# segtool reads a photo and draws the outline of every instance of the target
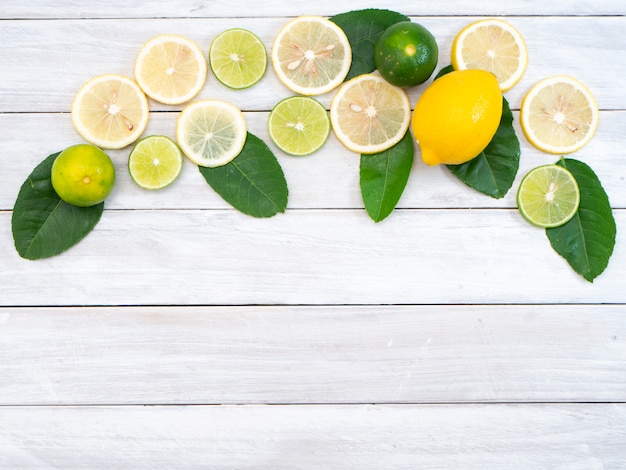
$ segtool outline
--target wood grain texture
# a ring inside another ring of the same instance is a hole
[[[270,51],[274,38],[287,18],[273,16],[266,18],[218,18],[152,19],[140,20],[131,18],[92,20],[3,20],[0,35],[0,58],[4,66],[0,86],[0,112],[69,112],[75,94],[82,84],[93,76],[111,72],[132,76],[135,58],[141,46],[155,35],[165,33],[183,34],[196,42],[206,52],[213,38],[223,30],[236,26],[248,29],[256,33]],[[523,78],[506,96],[513,109],[518,109],[523,96],[534,83],[547,76],[565,74],[575,76],[589,87],[602,109],[626,109],[626,96],[623,91],[623,63],[615,58],[626,50],[626,38],[622,33],[626,26],[626,16],[601,16],[592,17],[506,17],[525,38],[529,52],[529,63]],[[290,91],[278,81],[270,65],[266,75],[258,85],[244,91],[227,89],[209,73],[207,82],[197,99],[212,97],[226,100],[245,110],[268,111],[281,99],[291,95]],[[449,65],[451,45],[455,34],[476,18],[455,17],[413,17],[436,35],[440,51],[438,68]],[[415,103],[424,86],[409,89],[410,102]],[[181,108],[150,102],[152,110],[168,110]],[[334,92],[318,97],[327,106]],[[572,38],[576,38],[574,52],[571,47]],[[42,46],[41,38],[46,40],[46,47]]]
[[[188,307],[46,308],[6,309],[0,315],[0,405],[73,405],[185,404],[390,403],[547,402],[618,402],[626,399],[626,307],[622,306],[454,306]]]
[[[14,470],[35,468],[90,469],[130,468],[137,469],[247,469],[272,470],[335,469],[348,470],[473,468],[490,469],[621,469],[626,458],[626,408],[625,404],[583,405],[555,405],[403,406],[297,406],[123,407],[0,408],[0,466]]]
[[[607,270],[592,284],[581,278],[551,247],[543,230],[526,225],[517,210],[399,210],[381,224],[374,224],[363,211],[323,210],[291,211],[269,219],[254,219],[233,211],[107,211],[92,233],[74,247],[59,256],[33,262],[21,259],[9,242],[0,246],[3,268],[0,272],[1,305],[155,305],[344,304],[625,303],[626,284],[621,267],[626,264],[625,233],[619,230],[617,245]],[[0,213],[0,233],[10,234],[10,213]],[[618,228],[626,224],[625,211],[616,211]]]
[[[323,148],[316,154],[306,157],[292,157],[281,152],[272,142],[267,131],[267,112],[247,112],[245,116],[249,130],[266,142],[275,153],[284,172],[289,186],[288,209],[363,209],[359,183],[359,156],[345,149],[332,134]],[[11,210],[21,186],[35,166],[47,156],[79,141],[68,114],[25,114],[0,114],[0,154],[6,158],[0,161],[0,210]],[[519,126],[518,113],[514,112],[515,128],[522,147],[522,156],[516,180],[507,195],[499,200],[488,197],[468,187],[454,177],[443,167],[428,167],[421,160],[418,148],[409,182],[397,206],[404,209],[489,208],[516,208],[515,198],[519,181],[530,169],[543,164],[556,162],[560,157],[539,152],[527,143]],[[230,209],[231,207],[210,188],[194,164],[186,159],[180,178],[172,185],[160,191],[147,191],[135,186],[128,173],[127,165],[130,148],[107,151],[115,163],[117,176],[115,189],[106,204],[107,209]],[[626,159],[626,148],[622,143],[621,133],[626,116],[624,111],[601,112],[601,124],[596,135],[584,149],[571,156],[588,164],[598,175],[614,208],[626,208],[626,193],[623,189],[626,178],[626,166],[614,163]],[[175,121],[179,113],[152,113],[146,134],[162,134],[175,138]],[[38,128],[38,139],[34,141],[30,138],[31,128]],[[524,223],[520,223],[520,230],[529,229]]]
[[[129,3],[120,0],[108,1],[91,1],[87,3],[79,0],[69,0],[59,4],[44,0],[31,1],[27,5],[18,0],[4,0],[0,18],[59,18],[117,18],[121,16],[133,18],[182,18],[193,17],[208,18],[231,17],[236,18],[274,16],[295,16],[307,13],[301,4],[279,0],[267,0],[263,2],[235,4],[226,0],[182,0],[174,4],[166,0],[140,1]],[[540,0],[527,0],[513,3],[509,2],[505,5],[491,0],[452,0],[444,2],[407,2],[400,7],[405,15],[469,15],[473,16],[488,15],[603,15],[626,15],[626,6],[613,0],[586,0],[574,3],[562,1],[547,2]],[[397,2],[389,0],[361,0],[357,3],[333,0],[318,0],[309,10],[320,15],[331,15],[359,8],[376,8],[401,9]]]

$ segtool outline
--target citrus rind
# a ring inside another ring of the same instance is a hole
[[[588,143],[596,132],[599,122],[599,113],[598,106],[592,94],[587,87],[575,78],[567,76],[552,76],[544,79],[535,84],[523,98],[520,110],[520,122],[524,135],[533,146],[542,151],[553,154],[567,154],[572,153],[580,149]]]
[[[352,57],[351,47],[347,36],[339,26],[324,17],[314,16],[299,16],[289,21],[282,27],[274,41],[271,53],[272,64],[277,77],[286,87],[295,92],[304,95],[319,95],[329,92],[343,82],[350,69]]]
[[[580,193],[577,182],[569,170],[556,164],[550,164],[537,167],[529,171],[522,180],[518,189],[516,200],[519,211],[526,220],[532,224],[544,228],[552,228],[560,226],[572,219],[578,210],[580,199]]]
[[[268,59],[266,49],[262,42],[253,32],[240,28],[234,28],[224,31],[214,38],[209,49],[209,65],[214,75],[221,84],[233,89],[244,89],[252,86],[259,82],[266,72]]]
[[[146,95],[158,102],[170,105],[182,104],[189,101],[197,95],[205,84],[207,76],[207,64],[203,53],[196,43],[182,36],[171,34],[162,34],[151,39],[142,46],[135,61],[134,71],[137,82]]]
[[[176,140],[182,151],[191,161],[200,166],[209,167],[216,167],[224,165],[233,160],[242,151],[247,135],[247,128],[245,119],[241,111],[233,105],[224,101],[211,99],[198,101],[191,103],[184,108],[178,118],[176,126]]]
[[[411,112],[409,98],[403,89],[390,84],[378,74],[363,74],[344,83],[335,94],[330,107],[330,117],[333,130],[339,141],[351,151],[363,154],[371,154],[381,152],[390,148],[403,138],[409,127],[411,120]]]
[[[71,113],[71,120],[77,132],[87,141],[99,147],[107,149],[121,149],[136,141],[144,131],[147,125],[149,117],[149,108],[147,99],[140,87],[130,78],[115,74],[105,74],[90,79],[79,89],[73,101]]]
[[[460,31],[454,39],[452,47],[452,64],[455,70],[476,69],[486,70],[495,74],[502,90],[507,92],[520,81],[526,69],[528,61],[528,54],[526,44],[518,30],[509,23],[499,19],[484,19],[471,23]]]

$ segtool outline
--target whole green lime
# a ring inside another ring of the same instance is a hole
[[[69,147],[62,151],[54,161],[51,170],[51,182],[54,189],[60,198],[70,204],[82,207],[92,206],[105,200],[109,195],[115,183],[115,168],[109,156],[99,148],[90,144],[78,144]]]
[[[418,85],[426,81],[432,74],[438,62],[438,46],[432,33],[422,25],[408,21],[404,21],[394,24],[385,30],[375,45],[375,64],[380,73],[387,81],[396,86],[407,87]]]

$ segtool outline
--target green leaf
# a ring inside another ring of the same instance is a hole
[[[362,9],[339,14],[329,18],[344,30],[352,49],[352,64],[345,81],[362,74],[369,73],[376,69],[374,58],[374,48],[377,41],[384,31],[393,24],[403,21],[411,21],[408,17],[397,12],[383,9]]]
[[[507,100],[503,97],[503,109],[500,124],[492,140],[481,153],[471,160],[459,165],[447,165],[448,169],[459,179],[467,185],[482,193],[497,199],[504,197],[511,187],[519,170],[520,150],[520,144],[513,125],[513,116]],[[450,65],[441,69],[435,76],[435,80],[455,69]]]
[[[93,229],[100,219],[103,211],[104,202],[90,207],[78,207],[67,203],[60,199],[54,190],[51,183],[51,172],[52,164],[60,152],[49,156],[34,169],[22,186],[14,206],[12,217],[12,231],[16,249],[20,256],[27,259],[38,259],[50,257],[62,253],[80,241]]]
[[[362,196],[366,210],[372,220],[378,222],[384,219],[393,211],[403,192],[407,183],[413,163],[414,153],[414,146],[411,132],[407,131],[404,137],[394,146],[387,150],[376,154],[361,155],[360,164],[360,184]]]
[[[567,223],[559,227],[546,229],[546,234],[554,250],[566,259],[573,269],[590,283],[605,270],[613,251],[616,237],[616,225],[608,197],[597,176],[587,164],[574,159],[561,159],[558,164],[569,170],[576,179],[580,192],[580,204],[576,215]]]
[[[286,209],[288,197],[288,187],[280,164],[268,146],[260,139],[249,132],[244,147],[238,156],[226,165],[213,168],[199,167],[200,172],[208,183],[224,200],[243,213],[256,217],[270,217]]]
[[[513,126],[513,116],[507,100],[503,97],[503,110],[500,124],[492,140],[478,156],[467,162],[457,165],[447,165],[448,169],[459,179],[467,185],[482,193],[498,199],[504,197],[511,187],[518,172],[520,156],[520,144]]]

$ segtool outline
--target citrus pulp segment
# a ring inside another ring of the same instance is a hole
[[[149,116],[148,102],[144,94],[137,84],[129,78],[114,74],[108,74],[95,77],[86,82],[78,91],[73,101],[71,113],[72,123],[79,134],[86,140],[94,145],[108,149],[117,149],[125,147],[138,139],[145,129]]]
[[[392,85],[379,75],[373,74],[366,74],[355,77],[343,84],[336,93],[331,103],[330,112],[330,117],[333,130],[339,141],[352,151],[364,154],[369,154],[381,152],[393,146],[403,138],[408,129],[411,118],[410,102],[406,93],[403,89]]]
[[[523,98],[520,110],[520,121],[522,129],[528,141],[537,148],[548,153],[561,154],[571,153],[578,150],[588,143],[595,133],[599,122],[599,113],[597,104],[593,96],[586,86],[574,78],[566,76],[554,76],[542,80],[533,86]]]
[[[331,91],[344,80],[350,68],[352,56],[351,49],[348,39],[341,28],[326,18],[314,16],[301,16],[291,20],[282,27],[274,41],[271,53],[272,62],[276,75],[282,83],[294,92],[305,95],[317,95]]]
[[[330,131],[330,122],[327,111],[321,103],[311,97],[299,96],[294,96],[285,99],[276,104],[270,113],[268,121],[269,134],[273,141],[280,149],[289,154],[298,156],[309,155],[323,146],[327,139]]]
[[[181,36],[168,34],[164,34],[153,38],[146,43],[139,52],[135,62],[135,78],[145,94],[156,101],[170,105],[179,104],[189,101],[201,90],[206,80],[207,66],[205,57],[197,44],[190,40]]]
[[[254,34],[246,29],[234,28],[223,32],[214,38],[209,50],[209,62],[212,72],[220,82],[229,87],[235,89],[247,88],[257,83],[264,76],[267,66],[267,52],[261,40]]]
[[[245,119],[240,110],[231,104],[220,100],[202,100],[190,104],[185,107],[178,118],[176,128],[178,145],[189,159],[198,165],[206,167],[215,167],[227,164],[240,153],[246,141],[247,131]]]
[[[453,41],[452,50],[452,63],[455,70],[476,69],[481,69],[494,73],[503,91],[511,89],[522,77],[526,69],[528,58],[527,47],[520,33],[508,22],[498,19],[485,19],[472,23],[459,32]]]
[[[145,189],[160,189],[165,187],[172,183],[181,173],[183,162],[183,158],[182,153],[176,143],[166,136],[156,135],[146,137],[138,141],[130,152],[128,163],[129,173],[136,184]]]
[[[531,223],[538,226],[548,228],[560,226],[569,221],[577,212],[580,200],[580,192],[574,176],[566,169],[558,165],[551,164],[535,168],[526,174],[520,184],[517,195],[517,202],[521,215]]]

